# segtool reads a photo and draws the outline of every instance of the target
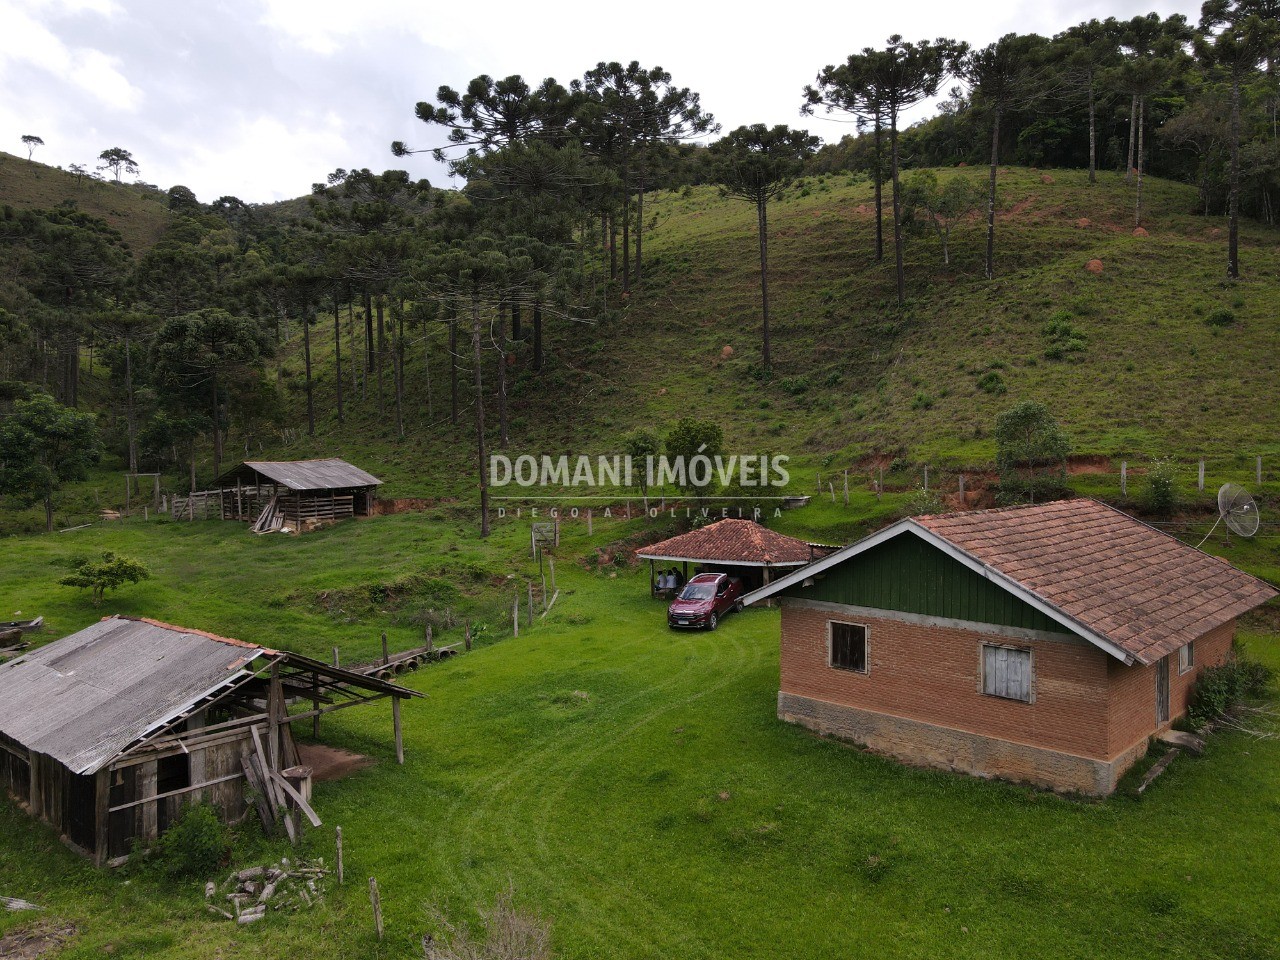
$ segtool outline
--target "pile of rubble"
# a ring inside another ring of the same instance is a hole
[[[247,924],[262,919],[268,909],[296,911],[301,908],[310,907],[324,898],[324,882],[330,872],[322,859],[292,862],[285,857],[276,866],[255,866],[232,873],[220,884],[210,880],[204,888],[210,912],[241,924]],[[217,904],[224,901],[231,907],[230,912]]]

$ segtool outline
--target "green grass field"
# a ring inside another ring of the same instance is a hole
[[[510,883],[519,902],[553,921],[555,949],[564,957],[989,957],[1280,957],[1280,919],[1270,905],[1280,869],[1274,856],[1280,745],[1233,734],[1215,738],[1203,759],[1181,758],[1144,797],[1077,802],[1010,785],[909,769],[777,721],[777,611],[749,610],[712,633],[668,633],[643,568],[573,562],[636,532],[645,521],[564,524],[557,575],[562,595],[546,620],[512,640],[499,609],[532,573],[522,523],[502,521],[488,542],[475,539],[472,520],[446,509],[346,523],[305,537],[251,537],[236,523],[127,523],[7,542],[0,610],[44,611],[56,637],[112,612],[140,613],[319,655],[338,644],[347,662],[376,654],[379,630],[389,627],[393,649],[418,639],[405,611],[446,595],[486,626],[478,650],[407,677],[430,697],[406,706],[406,766],[393,763],[388,710],[364,707],[325,719],[324,739],[377,758],[375,766],[346,780],[317,786],[316,805],[326,825],[308,836],[308,853],[333,858],[332,826],[345,829],[349,883],[311,914],[273,915],[256,927],[238,928],[205,914],[200,883],[175,886],[141,869],[100,875],[8,803],[0,804],[0,893],[44,904],[39,921],[73,923],[79,930],[62,957],[415,957],[433,905],[465,923]],[[67,556],[110,548],[148,559],[156,576],[93,607],[72,588],[52,586]],[[1260,619],[1242,633],[1248,651],[1280,667],[1280,643]],[[374,941],[366,888],[368,876],[377,876],[386,912],[387,939]],[[283,853],[283,845],[247,836],[238,846],[240,864]],[[385,604],[327,611],[317,597],[346,590],[343,597],[378,596]],[[408,582],[403,593],[361,594],[356,585]],[[0,914],[0,935],[38,918]]]
[[[751,610],[711,634],[668,634],[644,570],[610,562],[621,542],[673,532],[675,520],[565,522],[557,572],[562,595],[546,620],[513,641],[506,621],[512,596],[535,574],[527,556],[528,517],[498,521],[488,542],[477,538],[469,394],[457,426],[449,425],[443,326],[411,331],[403,441],[375,394],[347,392],[348,422],[335,419],[331,325],[323,317],[314,341],[318,432],[302,436],[301,340],[294,331],[277,363],[292,434],[231,435],[226,454],[285,459],[340,455],[385,479],[384,496],[431,498],[431,510],[347,523],[300,537],[252,537],[237,523],[124,520],[42,537],[37,511],[5,511],[0,542],[0,616],[45,614],[52,639],[114,612],[146,615],[323,657],[338,645],[345,663],[374,657],[384,629],[394,650],[417,643],[428,621],[451,643],[469,618],[481,640],[475,652],[409,676],[430,698],[406,706],[406,767],[392,760],[389,711],[368,707],[325,719],[324,738],[376,758],[375,767],[316,790],[325,828],[308,835],[309,854],[332,857],[333,825],[345,828],[350,883],[319,909],[241,929],[206,915],[199,883],[175,887],[142,868],[100,875],[6,802],[0,802],[0,892],[46,905],[39,917],[0,913],[0,936],[33,922],[76,925],[63,957],[416,957],[434,905],[464,923],[507,886],[550,921],[562,957],[1280,957],[1275,825],[1280,809],[1280,743],[1219,735],[1203,758],[1180,758],[1144,797],[1081,803],[1005,784],[908,769],[777,721],[777,613]],[[770,522],[781,531],[829,543],[848,542],[900,514],[929,464],[934,489],[989,483],[994,416],[1022,398],[1048,402],[1090,465],[1070,478],[1074,491],[1120,502],[1118,461],[1134,467],[1127,504],[1138,500],[1146,458],[1175,455],[1186,508],[1165,527],[1194,544],[1209,527],[1212,493],[1223,480],[1245,482],[1261,496],[1264,526],[1257,540],[1205,544],[1251,572],[1280,583],[1274,509],[1280,496],[1280,407],[1275,402],[1280,231],[1244,225],[1240,284],[1223,284],[1223,222],[1196,217],[1191,187],[1148,180],[1148,238],[1131,236],[1131,188],[1109,173],[1090,189],[1079,172],[1003,171],[997,280],[982,280],[978,222],[957,227],[949,269],[929,236],[908,243],[908,309],[895,310],[891,266],[872,262],[871,187],[843,175],[812,179],[771,210],[777,376],[759,380],[753,211],[703,188],[646,199],[646,279],[618,317],[590,325],[548,321],[548,369],[534,378],[521,344],[511,396],[512,453],[615,453],[622,432],[691,412],[722,422],[730,450],[790,454],[794,492],[816,494],[811,505]],[[155,576],[95,606],[57,582],[72,557],[112,549],[145,560]],[[58,506],[58,527],[88,523],[123,497],[116,450],[87,481],[69,485]],[[141,250],[163,230],[164,211],[128,188],[94,185],[80,208],[118,197],[104,212]],[[67,176],[2,155],[0,183],[19,205],[54,205],[67,190]],[[1247,623],[1241,639],[1250,653],[1280,668],[1275,610]],[[83,394],[119,434],[100,365],[86,370]],[[238,864],[282,855],[286,847],[248,833],[237,841]],[[377,876],[387,914],[387,940],[375,943],[365,883]],[[1195,459],[1209,458],[1207,491],[1195,492]],[[1256,454],[1268,458],[1264,484],[1251,483]],[[882,465],[888,492],[877,499],[871,483]],[[851,470],[851,505],[842,504],[843,469]],[[1224,327],[1206,321],[1223,309],[1235,319]],[[841,499],[818,495],[819,475]]]

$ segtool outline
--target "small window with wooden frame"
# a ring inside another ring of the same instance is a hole
[[[828,660],[831,668],[865,674],[869,672],[868,640],[868,629],[865,625],[835,621],[828,621]]]
[[[1180,675],[1186,673],[1194,668],[1194,641],[1190,641],[1179,649],[1178,654],[1178,671]]]
[[[1034,702],[1034,659],[1032,649],[999,644],[982,643],[981,648],[981,665],[980,690],[985,695],[1028,703]]]

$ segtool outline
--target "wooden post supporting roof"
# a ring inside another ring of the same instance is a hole
[[[101,867],[106,863],[109,851],[109,804],[111,780],[111,767],[104,767],[95,774],[94,813],[95,840],[93,853],[95,865]]]
[[[271,771],[280,769],[280,746],[279,723],[281,705],[283,700],[279,673],[279,665],[277,661],[271,665],[268,698],[268,759]]]

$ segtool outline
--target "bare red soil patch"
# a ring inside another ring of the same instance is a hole
[[[324,744],[298,743],[299,764],[311,768],[313,781],[320,782],[340,780],[372,765],[374,761],[369,757]]]

